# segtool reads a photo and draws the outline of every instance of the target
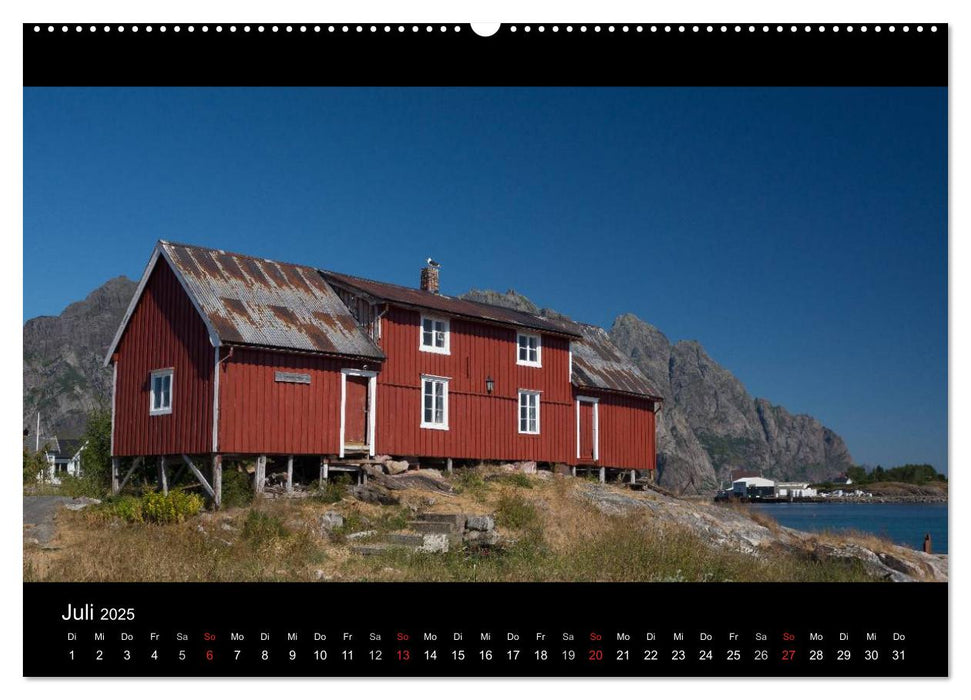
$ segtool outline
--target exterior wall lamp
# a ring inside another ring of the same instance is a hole
[[[490,374],[485,380],[486,384],[486,389],[487,393],[491,395],[493,392],[495,383]]]

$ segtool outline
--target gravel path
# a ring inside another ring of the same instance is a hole
[[[97,503],[97,499],[81,498],[75,499],[62,496],[23,496],[23,519],[24,539],[25,543],[33,543],[43,545],[49,543],[55,532],[55,520],[60,507],[65,506],[80,509],[92,503]]]

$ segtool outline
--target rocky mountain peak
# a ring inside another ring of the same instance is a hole
[[[59,316],[42,316],[28,320],[23,327],[24,375],[24,398],[23,411],[24,425],[34,431],[37,411],[41,413],[42,431],[45,435],[63,438],[77,436],[82,432],[87,412],[99,405],[106,405],[111,399],[111,371],[102,366],[105,354],[138,284],[121,275],[108,281],[90,293],[84,300],[70,304]]]

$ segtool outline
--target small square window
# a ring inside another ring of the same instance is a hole
[[[517,364],[529,366],[541,367],[541,351],[542,347],[541,336],[537,335],[521,333],[517,335]]]
[[[421,319],[421,331],[420,348],[422,351],[431,352],[442,354],[450,354],[449,343],[449,320],[423,316]]]
[[[526,434],[540,434],[540,392],[520,390],[519,395],[519,433]]]
[[[168,414],[172,412],[172,386],[173,370],[170,369],[152,371],[150,381],[150,415],[157,415]]]

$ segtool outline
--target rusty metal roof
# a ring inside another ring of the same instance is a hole
[[[550,319],[514,309],[428,292],[423,290],[396,285],[329,271],[320,271],[328,281],[339,286],[348,287],[366,294],[374,298],[406,306],[427,309],[449,315],[469,318],[502,325],[510,325],[544,332],[573,337],[581,336],[573,323]]]
[[[640,395],[658,400],[662,399],[639,368],[613,344],[608,334],[604,329],[589,324],[575,324],[583,339],[571,343],[573,362],[572,381],[575,386]]]
[[[344,304],[315,268],[252,257],[224,251],[162,241],[158,244],[163,254],[173,267],[190,296],[222,343],[235,343],[293,350],[383,359],[383,352],[360,328]]]

